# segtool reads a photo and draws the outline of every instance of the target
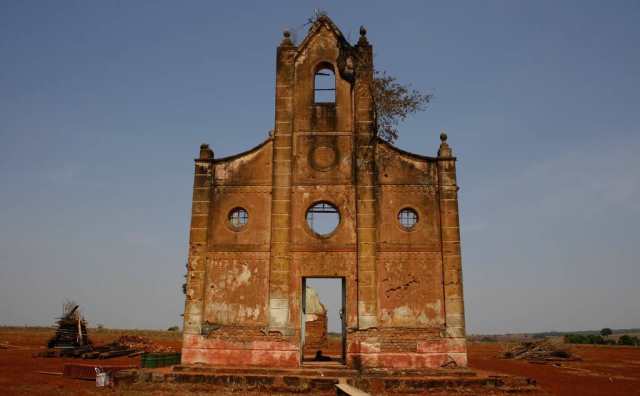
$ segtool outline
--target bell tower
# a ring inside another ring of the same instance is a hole
[[[358,306],[354,308],[354,326],[365,329],[376,325],[375,223],[374,152],[375,140],[371,86],[373,76],[372,49],[366,37],[366,30],[361,28],[359,42],[353,47],[328,17],[320,16],[301,43],[295,47],[287,31],[277,51],[273,181],[270,301],[270,328],[290,335],[296,326],[295,312],[291,310],[291,305],[297,305],[289,289],[292,258],[303,246],[314,245],[339,251],[350,250],[353,255],[354,272],[359,280],[355,292],[358,297]],[[320,239],[306,232],[304,224],[290,222],[292,218],[304,218],[304,209],[318,200],[327,200],[342,208],[342,217],[350,216],[349,223],[344,222],[344,238]]]

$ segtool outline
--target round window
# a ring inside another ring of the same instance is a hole
[[[248,222],[248,213],[246,209],[242,208],[234,208],[229,214],[228,219],[230,224],[233,229],[239,229],[245,226]]]
[[[409,230],[413,229],[418,221],[418,216],[417,212],[413,209],[409,208],[403,208],[398,214],[398,220],[400,224],[405,230]]]
[[[311,230],[319,236],[328,236],[336,229],[340,221],[340,216],[336,207],[327,202],[319,202],[308,208],[306,215],[306,220]]]

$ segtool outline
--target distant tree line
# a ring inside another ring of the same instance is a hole
[[[590,335],[574,334],[565,334],[564,337],[564,342],[574,344],[596,344],[600,345],[611,344],[616,344],[615,340],[611,339],[606,339],[600,335],[588,334]]]
[[[623,345],[640,346],[640,338],[636,336],[623,335],[618,338],[618,345]]]
[[[586,344],[611,345],[640,346],[640,338],[636,336],[631,336],[626,334],[622,335],[617,340],[607,337],[614,333],[610,328],[605,328],[600,331],[600,334],[564,334],[564,342],[574,344]]]

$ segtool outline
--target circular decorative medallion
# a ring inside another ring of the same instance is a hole
[[[326,171],[334,167],[338,159],[338,155],[333,147],[325,146],[318,146],[313,148],[310,154],[310,163],[313,168],[319,171]]]

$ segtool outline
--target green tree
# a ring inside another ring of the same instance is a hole
[[[611,329],[609,328],[604,328],[600,331],[600,335],[604,337],[606,337],[612,334],[613,333]]]

